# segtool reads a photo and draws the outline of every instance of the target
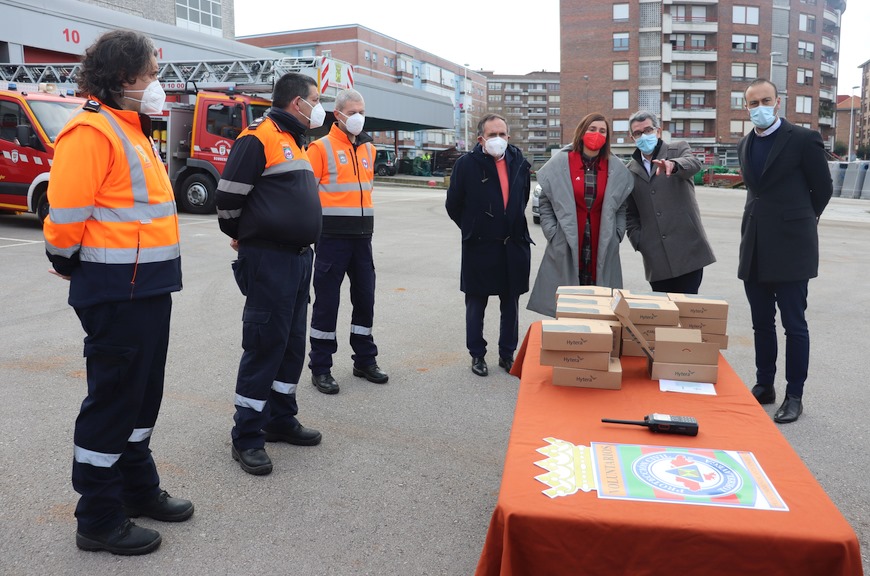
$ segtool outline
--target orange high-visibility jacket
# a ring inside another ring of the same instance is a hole
[[[182,289],[178,221],[173,191],[164,166],[137,112],[112,109],[95,100],[89,100],[58,135],[48,190],[50,213],[44,224],[46,251],[56,270],[71,277],[69,301],[71,305],[81,307],[103,302],[149,297]]]
[[[326,136],[311,143],[308,149],[308,154],[315,176],[319,181],[319,192],[323,215],[322,235],[350,237],[371,236],[373,232],[374,211],[372,197],[375,152],[370,136],[363,132],[357,138],[356,144],[351,143],[335,122]]]

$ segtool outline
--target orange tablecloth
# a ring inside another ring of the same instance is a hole
[[[645,359],[623,358],[623,388],[619,391],[560,387],[550,384],[552,368],[540,365],[541,324],[531,325],[519,352],[513,371],[521,380],[499,496],[476,573],[480,575],[685,575],[854,576],[863,574],[859,545],[854,531],[721,354],[716,397],[660,392],[658,382],[647,379]],[[549,435],[576,444],[606,442],[751,451],[789,508],[788,512],[651,502],[599,499],[594,491],[550,499],[541,492],[547,487],[533,478],[545,471],[533,463],[546,458],[536,451]],[[695,416],[701,429],[697,437],[655,434],[643,428],[600,423],[601,417],[637,419],[654,412]]]

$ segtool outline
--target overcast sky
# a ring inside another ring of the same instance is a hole
[[[299,2],[290,0],[235,0],[235,23],[238,36],[349,24],[359,24],[459,64],[468,64],[471,69],[493,70],[500,74],[524,74],[536,70],[558,71],[560,66],[559,17],[559,0],[539,0],[534,3],[458,1],[415,2],[374,0],[366,2],[337,0]],[[839,84],[838,94],[849,94],[852,86],[860,85],[859,65],[870,59],[870,43],[867,38],[870,21],[870,0],[849,0],[842,21]]]

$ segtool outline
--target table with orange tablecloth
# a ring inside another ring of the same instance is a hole
[[[477,570],[477,575],[687,575],[854,576],[863,574],[859,545],[854,531],[741,380],[720,354],[717,396],[660,392],[658,382],[647,378],[645,359],[623,357],[623,389],[607,390],[552,386],[552,368],[540,365],[541,322],[531,325],[515,361],[514,372],[521,380],[499,495]],[[553,437],[579,445],[601,442],[751,451],[790,510],[778,511],[638,501],[599,499],[593,490],[551,499],[541,492],[548,487],[534,478],[546,471],[533,464],[545,458],[535,450],[546,445],[544,437]],[[655,434],[643,428],[600,423],[602,417],[636,419],[653,412],[695,416],[701,429],[697,437]]]

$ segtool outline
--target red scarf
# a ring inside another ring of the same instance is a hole
[[[585,170],[580,152],[570,151],[568,155],[569,169],[574,195],[578,228],[578,242],[577,251],[579,260],[581,252],[587,214],[585,195]],[[601,157],[597,164],[596,196],[592,206],[590,218],[591,246],[591,261],[593,281],[596,281],[597,261],[601,213],[607,180],[608,166],[608,161],[607,157]]]

